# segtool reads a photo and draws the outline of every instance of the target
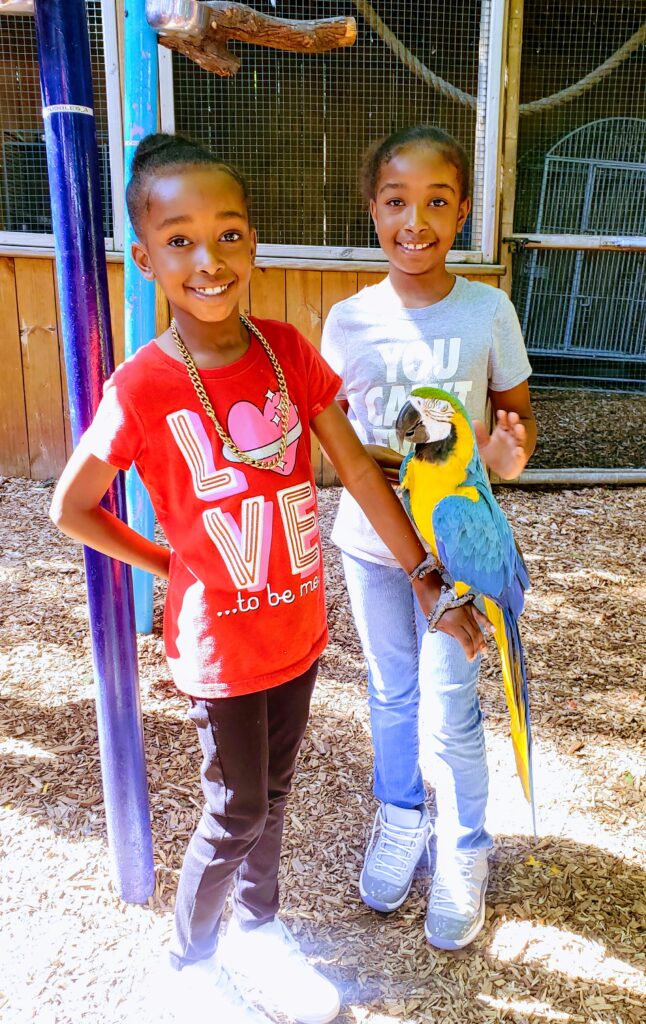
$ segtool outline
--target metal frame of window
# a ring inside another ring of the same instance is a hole
[[[117,33],[117,21],[116,0],[102,0],[101,9],[105,66],[106,94],[108,114],[108,135],[111,191],[113,215],[113,235],[105,239],[106,250],[110,252],[122,252],[123,246],[124,192],[123,151],[123,137]],[[0,245],[9,252],[14,246],[23,250],[30,249],[53,252],[54,246],[53,235],[48,233],[0,231]],[[11,12],[7,12],[22,17],[34,16],[27,13]]]
[[[479,141],[484,145],[484,160],[481,199],[481,248],[483,263],[494,263],[498,239],[498,214],[500,198],[500,181],[503,110],[503,77],[505,73],[506,58],[505,49],[507,13],[507,0],[492,0],[487,51],[486,79],[483,90],[479,88],[476,133],[476,147]]]

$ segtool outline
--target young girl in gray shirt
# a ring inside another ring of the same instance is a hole
[[[535,448],[536,430],[527,383],[531,370],[515,311],[505,292],[449,274],[444,261],[470,211],[468,158],[458,141],[436,127],[420,126],[400,131],[374,144],[364,157],[361,186],[390,268],[387,279],[332,307],[324,328],[322,352],[344,382],[339,398],[357,434],[391,480],[396,481],[402,457],[395,435],[396,416],[415,386],[436,384],[457,394],[474,420],[480,456],[503,479],[518,477]],[[488,875],[487,856],[492,841],[484,826],[488,789],[483,727],[477,692],[479,656],[470,661],[458,641],[440,632],[430,633],[409,581],[351,496],[343,491],[332,537],[341,550],[352,610],[367,661],[374,761],[374,792],[379,804],[359,883],[361,897],[368,906],[385,913],[399,908],[407,897],[417,863],[428,845],[431,829],[419,759],[419,707],[421,686],[428,715],[428,742],[433,757],[437,808],[437,862],[425,924],[427,941],[442,949],[459,949],[472,941],[483,926]],[[497,420],[490,435],[484,424],[487,399]]]

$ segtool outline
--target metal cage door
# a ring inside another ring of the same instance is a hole
[[[626,252],[566,251],[544,253],[534,250],[530,256],[523,327],[530,350],[540,354],[628,360],[646,360],[646,286],[643,261]],[[578,235],[646,235],[646,121],[632,118],[610,118],[590,123],[564,137],[546,154],[536,228],[536,232]]]

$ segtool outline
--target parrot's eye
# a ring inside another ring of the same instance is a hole
[[[446,415],[450,416],[450,401],[443,401],[440,397],[433,402],[433,411],[432,415],[437,417],[442,421]]]

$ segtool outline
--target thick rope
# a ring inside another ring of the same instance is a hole
[[[464,106],[475,110],[477,103],[476,97],[464,92],[436,75],[413,54],[395,35],[385,24],[371,5],[367,0],[353,0],[355,7],[397,57],[404,64],[417,76],[442,95]]]
[[[468,108],[476,110],[477,98],[457,88],[434,73],[415,56],[395,35],[381,19],[368,0],[353,0],[354,5],[369,24],[396,56],[403,63],[417,76],[443,96]],[[548,110],[572,101],[578,98],[616,70],[619,65],[624,61],[646,41],[646,23],[619,49],[607,60],[575,84],[547,97],[520,105],[519,114],[523,116]]]
[[[519,112],[521,116],[531,114],[553,108],[576,99],[615,71],[620,64],[642,45],[646,42],[646,23],[618,50],[607,60],[575,84],[550,96],[520,105]]]

